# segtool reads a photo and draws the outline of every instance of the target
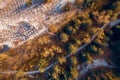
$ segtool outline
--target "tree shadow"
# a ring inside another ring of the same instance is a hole
[[[3,45],[3,47],[0,51],[0,53],[2,53],[9,50],[11,48],[9,46],[5,45]]]

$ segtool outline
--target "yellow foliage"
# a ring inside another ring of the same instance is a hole
[[[100,12],[100,14],[97,10],[96,12],[93,12],[93,14],[95,18],[96,21],[100,24],[104,24],[109,23],[110,15],[111,14],[108,14],[104,11]]]
[[[59,80],[58,76],[59,75],[54,72],[52,75],[55,80]]]
[[[16,75],[17,78],[25,76],[25,72],[21,71],[18,71],[18,73]]]
[[[58,73],[61,71],[58,65],[57,64],[54,68],[55,72]]]
[[[58,26],[56,25],[52,25],[49,27],[49,31],[52,33],[54,33],[58,31]]]
[[[63,50],[59,47],[54,45],[52,45],[51,49],[59,53],[63,52],[61,51]]]
[[[6,54],[0,54],[0,61],[4,60],[9,58],[10,57]]]
[[[53,45],[49,48],[47,48],[45,47],[41,53],[42,56],[44,57],[48,57],[49,56],[54,57],[55,53],[62,53],[62,48],[58,47],[60,46]]]
[[[30,6],[32,4],[32,0],[25,0],[27,5]]]
[[[89,36],[88,38],[84,38],[83,41],[85,43],[90,43],[91,39]]]
[[[78,61],[76,57],[71,57],[71,59],[73,63],[73,65],[75,65],[79,62]]]
[[[60,56],[62,57],[58,57],[58,62],[59,60],[60,64],[62,64],[66,62],[66,60],[64,56]]]
[[[79,74],[77,69],[76,68],[72,68],[71,71],[71,73],[74,79],[76,79],[77,78]]]
[[[71,53],[75,53],[77,50],[79,48],[75,45],[74,44],[70,44],[69,48]]]
[[[100,55],[104,54],[104,52],[100,47],[98,50],[99,54],[102,54]]]
[[[62,42],[67,42],[69,39],[69,35],[65,34],[67,33],[62,33],[60,36]]]
[[[90,57],[90,54],[87,54],[88,61],[87,61],[89,65],[91,63],[93,59],[91,55]]]
[[[86,33],[85,35],[84,33],[84,37],[83,42],[85,43],[89,43],[91,40],[90,35]]]
[[[56,50],[56,46],[54,45],[53,45],[50,47],[54,50]]]
[[[91,46],[91,48],[95,51],[97,51],[99,49],[95,46]]]
[[[90,34],[94,35],[94,34],[98,33],[98,29],[100,28],[92,28],[94,27],[90,28],[89,29]]]
[[[41,58],[39,61],[38,65],[39,69],[40,72],[44,72],[44,70],[48,64],[47,60],[45,58]]]
[[[63,50],[59,47],[56,47],[56,52],[61,53],[62,51]]]
[[[38,69],[40,72],[44,72],[46,70],[44,68],[40,68]]]
[[[44,57],[48,57],[50,54],[50,52],[49,51],[45,51],[40,54]]]
[[[38,41],[40,44],[46,44],[50,41],[48,36],[43,36],[39,38]]]
[[[53,45],[49,48],[44,48],[42,53],[41,51],[41,55],[44,57],[48,57],[49,56],[53,57],[55,53],[61,53],[62,52],[62,48],[61,48],[57,46]]]
[[[105,35],[104,33],[104,29],[98,28],[90,28],[90,32],[92,35],[97,34],[98,34],[98,38],[103,39]]]
[[[99,39],[103,39],[105,34],[102,32],[100,33],[99,33],[98,37]]]

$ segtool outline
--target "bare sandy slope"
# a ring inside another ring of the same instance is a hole
[[[0,45],[7,45],[11,47],[14,47],[22,44],[28,40],[33,38],[44,33],[50,25],[55,24],[56,24],[61,21],[65,18],[65,15],[69,15],[66,13],[58,13],[61,8],[69,1],[73,3],[75,1],[73,0],[52,0],[52,2],[48,3],[41,3],[40,0],[33,0],[31,5],[30,7],[26,4],[25,0],[5,0],[1,0],[0,3],[0,14]],[[13,43],[17,42],[18,44],[16,45]]]

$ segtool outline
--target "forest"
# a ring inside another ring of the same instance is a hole
[[[59,14],[69,13],[69,15],[65,16],[65,20],[62,21],[56,24],[53,24],[49,26],[48,30],[44,34],[26,42],[18,47],[12,48],[4,52],[0,53],[0,80],[120,80],[120,60],[119,62],[120,56],[120,0],[75,0],[75,3],[67,3],[64,7],[63,6],[61,11],[59,11]],[[42,4],[50,3],[53,0],[45,0]],[[31,5],[31,0],[27,0],[26,4],[30,7]],[[98,59],[101,60],[95,63],[96,66],[93,66],[95,60],[96,62]],[[0,48],[1,49],[4,47],[2,46]]]

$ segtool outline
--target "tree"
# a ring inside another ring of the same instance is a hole
[[[8,55],[4,53],[5,54],[0,54],[0,61],[3,61],[9,58],[9,55]]]
[[[74,20],[75,22],[75,26],[80,26],[81,22],[80,19],[76,19]]]
[[[68,3],[64,6],[63,6],[62,10],[64,11],[68,11],[72,9],[74,7],[72,3]]]
[[[96,36],[100,39],[103,39],[105,35],[104,32],[104,30],[99,28],[98,31],[98,35]]]
[[[94,45],[90,46],[90,48],[92,53],[97,53],[98,52],[98,48]]]
[[[56,80],[60,80],[58,79],[59,75],[58,74],[54,72],[52,75],[53,79],[54,80],[55,79]]]
[[[69,44],[68,48],[68,52],[71,53],[75,53],[77,51],[78,47],[77,46],[73,44]]]
[[[29,7],[32,3],[32,0],[26,0],[27,7],[28,5]]]
[[[91,39],[89,34],[85,34],[85,37],[83,39],[83,43],[88,43],[92,40]]]
[[[65,33],[61,33],[60,36],[61,41],[63,42],[67,42],[69,39],[69,35],[68,35]]]
[[[84,17],[82,22],[81,20],[81,23],[80,28],[84,30],[87,30],[92,24],[91,18],[90,20],[89,17],[85,17]]]
[[[81,45],[81,41],[78,39],[76,39],[74,40],[76,45],[79,46]]]
[[[71,33],[72,35],[72,31],[73,27],[72,26],[68,26],[66,27],[65,28],[65,32],[70,35]]]
[[[73,56],[70,58],[73,66],[76,66],[78,62],[77,57]]]
[[[102,9],[104,5],[107,5],[105,4],[109,2],[106,2],[109,0],[104,0],[104,4],[101,0],[84,0],[84,4],[83,7],[94,11],[94,10],[98,10]]]
[[[92,57],[88,52],[87,55],[87,61],[89,65],[91,63],[93,59]]]
[[[78,28],[78,26],[73,27],[75,26],[68,26],[65,28],[65,32],[70,35],[75,34],[77,32]]]
[[[38,65],[39,69],[40,72],[44,72],[44,70],[48,64],[47,59],[45,58],[40,58],[39,61]]]
[[[60,56],[59,58],[58,56],[58,60],[60,64],[62,64],[66,62],[66,60],[64,56]]]
[[[104,52],[102,48],[98,48],[98,52],[100,55],[104,54]]]
[[[61,66],[57,65],[54,67],[54,71],[58,74],[61,72],[60,67]]]
[[[58,31],[58,26],[56,25],[51,25],[49,28],[50,33],[54,33]]]
[[[16,79],[20,79],[18,78],[25,76],[25,72],[21,71],[18,71],[16,75]]]
[[[115,1],[117,2],[113,3],[113,8],[116,12],[119,11],[120,7],[120,1]]]
[[[73,80],[77,78],[79,75],[79,73],[77,69],[76,68],[72,68],[71,71],[72,77],[73,75]]]

